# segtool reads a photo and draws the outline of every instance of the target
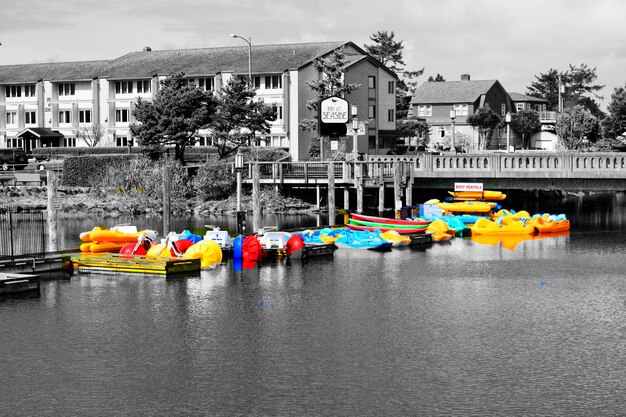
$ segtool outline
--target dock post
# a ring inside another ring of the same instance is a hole
[[[349,211],[350,209],[349,199],[350,193],[349,189],[350,190],[349,186],[344,186],[344,197],[343,206],[344,210]]]
[[[413,204],[412,192],[413,190],[413,184],[414,180],[412,175],[409,175],[409,176],[405,190],[405,195],[406,205],[408,206],[412,206]]]
[[[253,165],[252,177],[253,183],[252,191],[253,225],[252,234],[256,233],[261,227],[261,213],[260,190],[260,169],[259,165],[256,161]]]
[[[402,205],[401,182],[401,162],[395,160],[394,165],[394,195],[395,217],[400,219],[400,209]]]
[[[316,209],[319,211],[321,211],[321,203],[320,205],[321,197],[321,190],[319,185],[316,185]]]
[[[363,193],[362,170],[362,165],[355,162],[355,176],[357,200],[357,213],[363,213]]]
[[[58,233],[57,220],[58,220],[56,203],[57,195],[58,177],[55,171],[51,170],[47,170],[47,203],[48,225],[48,250],[55,253],[58,249]]]
[[[384,210],[385,187],[384,180],[384,168],[384,163],[379,163],[379,194],[378,211],[380,216],[382,217],[382,214]]]
[[[165,237],[170,231],[170,216],[171,212],[170,205],[170,170],[169,163],[166,161],[163,166],[162,192],[163,204],[163,236]]]
[[[331,160],[328,165],[328,223],[330,227],[336,223],[335,191],[334,170],[334,165]]]

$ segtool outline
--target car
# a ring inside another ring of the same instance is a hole
[[[27,157],[25,151],[21,148],[0,148],[0,170],[5,171],[12,169],[24,169],[28,162]]]
[[[41,171],[50,170],[57,171],[61,171],[63,168],[64,160],[62,159],[52,159],[50,160],[38,161],[36,165],[37,170]]]

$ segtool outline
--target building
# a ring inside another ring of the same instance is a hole
[[[540,150],[556,150],[558,145],[558,139],[556,133],[556,111],[547,111],[548,100],[547,100],[510,91],[509,95],[513,102],[516,112],[524,110],[533,110],[538,112],[541,125],[541,130],[530,137],[530,148]],[[521,139],[513,133],[512,136],[513,139],[512,144],[519,146]]]
[[[0,136],[0,146],[23,147],[28,151],[40,146],[88,146],[79,132],[99,124],[103,126],[102,146],[128,146],[132,139],[129,128],[134,121],[133,108],[138,97],[149,101],[158,90],[161,80],[182,70],[189,81],[206,90],[219,90],[231,77],[247,77],[250,61],[252,78],[259,99],[276,108],[278,118],[273,122],[270,134],[263,138],[266,145],[287,147],[295,160],[308,159],[310,143],[317,136],[316,132],[303,132],[299,126],[301,120],[314,118],[314,113],[307,108],[307,101],[317,99],[307,83],[322,77],[313,67],[314,59],[326,56],[338,48],[343,48],[347,63],[344,73],[344,82],[360,84],[359,88],[344,98],[359,107],[359,115],[366,123],[365,135],[359,140],[359,151],[368,152],[368,148],[376,149],[387,135],[395,130],[395,91],[396,75],[352,42],[309,43],[266,45],[251,45],[249,62],[249,46],[155,51],[148,47],[111,60],[0,66]],[[210,131],[199,132],[199,145],[210,145]],[[351,151],[351,142],[344,139],[338,150]]]
[[[449,142],[452,136],[453,121],[451,117],[451,111],[454,110],[454,135],[457,140],[455,145],[476,149],[478,142],[478,134],[475,130],[467,121],[468,117],[475,113],[482,107],[490,108],[499,115],[503,117],[509,112],[513,111],[513,104],[508,94],[498,80],[478,80],[472,81],[469,74],[463,74],[460,81],[430,82],[425,82],[416,90],[411,102],[411,115],[421,119],[425,119],[430,127],[429,140],[432,145],[450,146]],[[493,148],[497,149],[502,144],[499,132],[495,132],[487,143],[487,149]],[[464,137],[470,142],[465,144],[461,143]]]

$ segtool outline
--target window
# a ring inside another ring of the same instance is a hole
[[[274,109],[276,113],[276,121],[282,121],[283,119],[283,106],[281,105],[274,105]]]
[[[115,86],[115,90],[116,94],[128,94],[133,92],[133,82],[131,81],[116,81]]]
[[[117,109],[115,115],[116,113],[116,117],[115,121],[119,123],[120,122],[125,123],[129,121],[129,110],[127,109]]]
[[[282,77],[277,75],[273,75],[275,76],[265,76],[265,88],[268,89],[278,89],[282,88]]]
[[[516,110],[519,111],[524,110],[525,106],[525,103],[516,103]]]
[[[60,110],[59,113],[59,123],[71,123],[71,111],[69,110]]]
[[[254,76],[253,78],[254,88],[256,89],[260,89],[261,87],[261,77],[259,76]]]
[[[389,109],[388,112],[388,120],[389,122],[393,122],[394,120],[394,109]]]
[[[501,116],[505,116],[506,114],[506,104],[502,103],[501,106]]]
[[[444,138],[446,135],[446,129],[444,126],[440,126],[438,127],[437,128],[437,138]]]
[[[142,81],[137,81],[136,85],[137,89],[137,93],[150,93],[151,91],[151,82],[148,80],[140,80]]]
[[[456,116],[467,116],[468,114],[468,105],[466,104],[454,104],[453,106]]]
[[[199,81],[199,88],[205,91],[211,91],[215,89],[215,82],[213,77],[208,77],[210,78],[200,78]]]
[[[6,86],[6,96],[7,98],[12,97],[21,97],[21,86],[17,85],[18,86],[14,85],[10,86]]]
[[[368,87],[369,89],[373,89],[376,88],[376,77],[374,76],[368,76]]]
[[[25,85],[24,88],[24,96],[27,97],[35,97],[36,93],[36,85],[32,84],[28,85]]]
[[[65,137],[64,140],[64,147],[76,147],[76,138],[74,137]]]
[[[91,110],[79,110],[79,123],[91,123]]]
[[[430,105],[419,105],[418,108],[418,116],[432,116],[432,106]]]
[[[389,81],[388,84],[388,93],[390,94],[394,94],[395,92],[395,82],[393,81]]]
[[[123,147],[128,146],[128,140],[127,136],[116,136],[116,146],[120,147],[125,146]]]
[[[36,124],[36,111],[26,111],[25,114],[25,124]]]
[[[368,108],[368,118],[370,118],[371,119],[376,117],[376,106],[374,105],[369,105]]]
[[[75,95],[75,84],[73,83],[63,83],[58,85],[58,92],[59,96],[66,96]]]
[[[9,125],[13,125],[17,124],[17,112],[13,111],[6,113],[6,124]]]

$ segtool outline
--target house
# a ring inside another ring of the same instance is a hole
[[[530,96],[514,92],[508,92],[513,102],[516,112],[524,110],[533,110],[538,112],[541,125],[541,130],[530,137],[530,149],[547,150],[556,150],[558,142],[556,131],[556,111],[546,111],[548,105],[548,101],[544,99]],[[512,131],[512,140],[511,144],[519,147],[522,142],[521,138]]]
[[[463,74],[460,81],[426,82],[417,88],[411,101],[411,113],[413,117],[424,118],[430,127],[429,139],[431,146],[450,146],[453,129],[457,147],[461,146],[471,149],[476,149],[478,142],[478,133],[467,121],[468,117],[474,114],[481,108],[485,107],[490,108],[499,115],[503,117],[509,112],[513,112],[513,104],[507,92],[498,80],[471,80],[469,74]],[[506,144],[506,138],[500,138],[497,130],[487,142],[487,148],[497,148]],[[461,143],[465,138],[469,143]],[[451,117],[454,110],[454,121]]]
[[[98,124],[104,127],[103,146],[127,146],[133,142],[129,127],[134,121],[133,110],[138,97],[149,101],[159,89],[161,79],[182,71],[189,81],[208,91],[221,89],[232,77],[248,77],[249,66],[258,99],[276,108],[277,119],[272,124],[270,133],[262,138],[262,144],[288,148],[294,160],[307,159],[312,140],[317,137],[317,132],[305,132],[298,126],[301,120],[314,118],[314,113],[307,108],[307,101],[317,98],[306,82],[320,79],[321,75],[313,67],[313,61],[342,47],[347,60],[344,75],[345,82],[360,84],[360,88],[345,97],[352,104],[358,106],[360,119],[366,122],[365,135],[359,139],[359,153],[378,148],[395,128],[395,74],[352,42],[328,42],[262,45],[249,46],[167,50],[157,51],[148,47],[111,60],[13,65],[0,66],[0,146],[23,147],[28,151],[39,146],[88,146],[80,139],[79,130]],[[197,136],[199,146],[211,144],[210,131],[200,131]],[[343,151],[350,152],[352,141],[339,137]]]

